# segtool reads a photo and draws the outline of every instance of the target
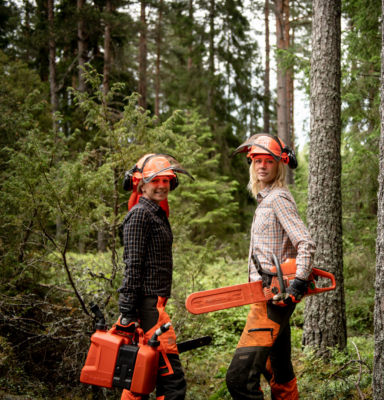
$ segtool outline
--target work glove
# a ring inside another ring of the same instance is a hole
[[[299,303],[302,299],[304,295],[308,290],[308,281],[306,281],[296,277],[293,281],[287,289],[286,287],[285,293],[280,293],[274,296],[272,303],[276,305],[284,306],[289,305],[293,303]]]
[[[128,303],[124,303],[119,305],[120,316],[118,320],[115,325],[116,327],[116,333],[122,335],[126,336],[132,339],[134,336],[136,328],[140,326],[137,316],[137,309],[134,303]]]

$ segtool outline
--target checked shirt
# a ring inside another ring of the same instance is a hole
[[[277,188],[273,189],[268,186],[257,194],[257,206],[251,230],[251,239],[248,264],[249,278],[250,282],[261,280],[253,261],[251,255],[256,254],[261,264],[264,269],[269,269],[273,266],[272,253],[276,255],[281,264],[288,259],[296,259],[297,270],[296,277],[307,280],[312,271],[313,259],[315,251],[315,244],[312,240],[308,231],[303,222],[299,216],[297,207],[294,198],[287,188]]]
[[[173,264],[172,263],[172,247],[173,237],[170,225],[165,212],[161,207],[148,199],[141,197],[138,204],[128,213],[123,222],[124,251],[123,256],[123,260],[125,264],[125,275],[122,286],[117,290],[120,294],[119,303],[126,302],[133,303],[137,303],[140,296],[157,296],[169,298],[171,293],[172,275]]]

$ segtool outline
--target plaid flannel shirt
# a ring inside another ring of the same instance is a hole
[[[272,189],[270,185],[257,194],[257,199],[258,205],[255,214],[251,230],[251,239],[248,266],[250,282],[261,280],[253,261],[251,255],[256,254],[261,264],[264,269],[269,269],[273,266],[272,253],[276,255],[280,263],[295,258],[297,267],[296,277],[307,281],[313,267],[313,259],[316,246],[303,222],[299,216],[297,207],[294,198],[287,188],[278,188]]]
[[[141,197],[138,204],[128,213],[123,222],[124,251],[123,256],[123,260],[126,266],[125,269],[123,284],[118,290],[120,294],[119,299],[119,304],[127,302],[136,304],[140,296],[157,296],[169,298],[171,293],[173,263],[172,262],[172,247],[173,237],[170,225],[165,212],[161,207],[148,199]]]

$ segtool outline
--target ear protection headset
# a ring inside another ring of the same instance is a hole
[[[142,170],[135,164],[130,170],[126,172],[123,181],[123,189],[126,191],[132,191],[133,189],[133,173],[138,172],[142,173]],[[177,174],[174,172],[176,176],[170,180],[170,191],[174,190],[179,186],[179,182]]]
[[[280,139],[273,135],[265,133],[260,134],[256,134],[246,141],[243,145],[239,146],[236,150],[230,157],[240,152],[244,152],[249,146],[255,145],[267,151],[278,161],[281,159],[281,156],[276,159],[276,155],[272,154],[270,150],[259,144],[251,143],[256,140],[258,136],[266,136],[270,137],[277,142],[281,150],[281,154],[285,153],[288,157],[288,165],[290,169],[295,169],[298,167],[298,163],[296,155],[293,149],[288,146],[282,147],[282,143]],[[252,164],[252,159],[248,157],[248,164]]]
[[[296,155],[294,151],[294,150],[287,146],[285,146],[283,150],[288,156],[289,162],[288,160],[288,165],[290,169],[295,169],[298,167],[298,163]]]

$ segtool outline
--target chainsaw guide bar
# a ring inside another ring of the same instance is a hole
[[[192,339],[184,342],[178,343],[177,346],[179,354],[205,346],[211,344],[212,340],[212,336],[204,336],[206,337],[201,337],[196,339]]]

